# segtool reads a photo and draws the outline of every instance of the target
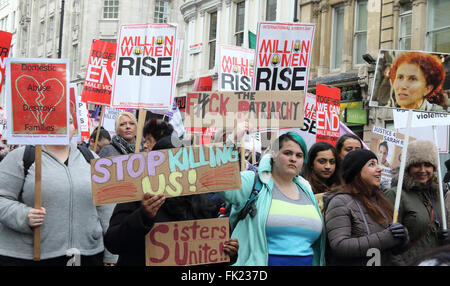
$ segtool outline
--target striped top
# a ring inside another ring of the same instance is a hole
[[[269,254],[276,255],[287,255],[304,256],[313,255],[313,250],[312,245],[319,237],[322,231],[322,222],[320,216],[313,203],[303,191],[299,189],[299,199],[295,200],[289,198],[284,195],[275,184],[272,191],[272,201],[267,220],[266,230]]]

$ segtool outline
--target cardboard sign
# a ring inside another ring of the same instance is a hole
[[[77,93],[77,88],[76,84],[70,84],[69,87],[70,103],[69,105],[70,109],[70,113],[72,116],[74,127],[75,128],[74,133],[72,139],[72,141],[76,142],[81,141],[81,134],[80,125],[81,125],[79,113],[79,105]]]
[[[68,60],[52,59],[32,59],[6,58],[6,87],[8,118],[8,144],[69,145],[69,84]]]
[[[292,23],[258,22],[257,40],[255,64],[255,74],[253,78],[253,90],[301,90],[306,91],[308,82],[310,60],[312,52],[315,28],[315,24]]]
[[[219,55],[220,63],[218,71],[219,91],[247,91],[251,89],[254,70],[254,64],[255,50],[241,47],[220,44],[219,47]]]
[[[216,218],[214,219],[207,219],[159,223],[155,223],[153,227],[145,237],[146,249],[146,266],[184,266],[230,262],[229,256],[222,251],[225,243],[229,238],[229,218]]]
[[[135,25],[121,25],[119,33],[119,39],[117,47],[117,61],[114,74],[114,86],[111,101],[112,106],[118,108],[168,109],[172,106],[174,95],[174,82],[173,77],[175,73],[176,42],[177,30],[176,26],[168,24],[137,24]]]
[[[309,149],[316,141],[316,95],[311,93],[307,93],[305,97],[304,117],[303,126],[302,128],[298,128],[280,129],[279,135],[281,135],[291,131],[297,133],[302,136],[308,148]]]
[[[99,205],[135,201],[141,200],[144,193],[159,194],[164,194],[168,197],[232,190],[241,188],[238,157],[238,152],[229,147],[191,147],[162,150],[96,159],[91,161],[92,192],[94,205]]]
[[[82,100],[89,103],[99,105],[109,106],[111,101],[112,85],[112,77],[116,62],[116,53],[117,45],[118,44],[100,40],[93,40],[89,57],[84,85],[82,93]]]
[[[340,136],[340,89],[333,87],[325,86],[327,85],[317,84],[316,107],[316,113],[317,127],[316,142],[328,142],[334,146],[336,142]]]
[[[292,92],[290,91],[255,91],[247,92],[241,91],[239,92],[220,92],[198,93],[188,93],[185,120],[185,127],[199,127],[232,128],[235,126],[235,120],[248,120],[251,126],[258,128],[303,127],[303,114],[304,96],[303,91]]]
[[[369,106],[395,108],[434,112],[448,113],[450,109],[447,105],[449,90],[446,67],[450,65],[450,54],[440,53],[433,53],[421,51],[384,50],[380,50],[377,61],[373,86],[370,99]]]
[[[6,32],[4,31],[0,31],[0,90],[1,90],[3,82],[4,82],[6,65],[5,64],[5,58],[7,58],[9,54],[10,47],[12,38],[12,33]]]

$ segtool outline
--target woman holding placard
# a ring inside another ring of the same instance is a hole
[[[36,168],[34,160],[25,177],[24,169],[26,148],[22,147],[10,152],[0,164],[0,240],[0,266],[28,265],[65,266],[71,258],[66,256],[73,250],[72,254],[78,252],[79,256],[74,258],[83,266],[95,265],[99,266],[105,263],[115,263],[116,257],[104,250],[103,235],[106,231],[114,205],[94,206],[92,202],[91,179],[90,164],[75,143],[70,145],[45,145],[42,149],[42,208],[34,209],[35,183],[35,172]],[[33,230],[37,227],[41,227],[40,254],[40,261],[33,261]],[[74,131],[72,116],[70,116],[69,135],[71,141]],[[98,156],[92,152],[92,157]]]
[[[299,175],[302,168],[303,162],[307,160],[307,147],[300,135],[290,132],[282,135],[273,143],[271,154],[266,154],[261,160],[257,172],[251,171],[245,171],[241,172],[242,189],[216,193],[231,205],[230,223],[235,227],[232,236],[238,238],[240,244],[236,265],[257,266],[301,266],[324,265],[325,237],[325,229],[321,213],[309,183]],[[253,207],[249,213],[236,223],[236,219],[248,200],[258,179],[262,184]]]
[[[113,137],[110,144],[103,147],[98,155],[101,157],[108,157],[122,155],[126,155],[135,152],[135,139],[137,131],[137,119],[132,113],[128,112],[121,112],[117,117],[115,123],[115,129],[116,133]]]
[[[150,232],[156,223],[216,218],[218,211],[217,206],[204,194],[167,198],[163,195],[153,195],[149,193],[145,193],[142,201],[117,204],[111,217],[109,228],[105,236],[105,244],[112,253],[119,255],[117,266],[146,266],[145,247],[145,235]],[[172,126],[163,121],[157,120],[150,120],[144,127],[143,135],[145,139],[147,148],[153,150],[168,149],[182,146],[181,141],[176,137],[170,135],[173,130]],[[232,257],[237,253],[238,243],[236,239],[231,239],[224,244],[224,252]],[[165,137],[161,137],[164,133]]]
[[[445,71],[443,67],[442,62],[438,56],[429,53],[419,52],[404,52],[397,57],[390,68],[389,73],[392,88],[393,88],[395,97],[392,101],[392,106],[408,109],[432,111],[441,111],[446,103],[447,99],[446,93],[442,89],[445,78]]]
[[[327,265],[355,266],[376,265],[386,266],[391,264],[392,250],[400,250],[408,241],[408,234],[406,228],[399,223],[390,224],[392,220],[393,206],[384,196],[380,190],[382,168],[378,164],[377,156],[369,150],[360,149],[347,153],[342,163],[342,177],[345,183],[324,195],[324,208],[329,249],[327,249]],[[373,263],[370,262],[373,253],[379,254]]]
[[[438,166],[437,153],[435,144],[431,141],[415,140],[408,145],[402,189],[398,220],[407,227],[411,240],[407,248],[407,251],[402,254],[395,257],[396,264],[403,265],[408,265],[414,261],[424,251],[437,247],[445,242],[450,242],[448,239],[448,231],[441,231],[442,217],[442,212],[439,199],[439,188],[437,179],[434,173]],[[397,186],[386,191],[386,196],[393,202],[395,201]],[[398,173],[393,179],[392,185],[395,186],[398,179]],[[446,217],[449,217],[449,210],[445,210]]]

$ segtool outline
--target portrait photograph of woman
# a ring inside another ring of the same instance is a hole
[[[402,51],[380,50],[377,63],[373,88],[369,106],[386,107],[448,113],[450,110],[450,101],[449,97],[450,83],[450,79],[447,75],[450,70],[450,54],[436,53],[432,53],[420,51]]]

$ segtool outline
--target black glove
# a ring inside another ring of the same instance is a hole
[[[397,238],[403,240],[407,240],[408,238],[408,231],[406,227],[401,224],[397,222],[398,223],[390,224],[388,228],[392,234],[394,238]]]

